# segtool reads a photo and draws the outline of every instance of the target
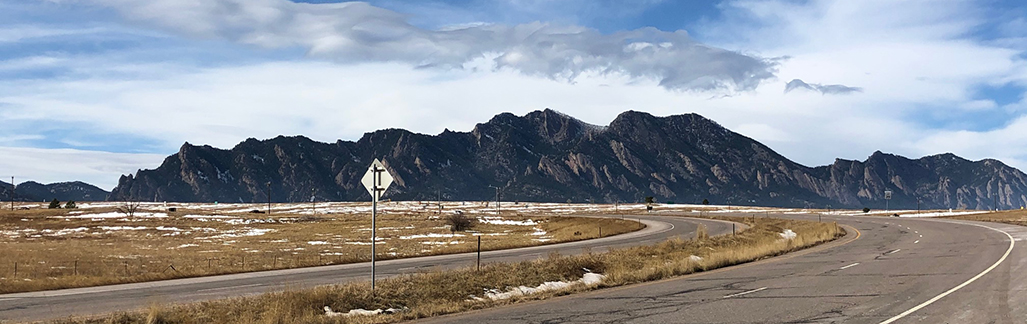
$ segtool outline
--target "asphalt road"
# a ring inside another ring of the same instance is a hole
[[[662,281],[603,290],[425,320],[420,323],[840,323],[1023,323],[1027,317],[1027,253],[1021,241],[1027,238],[1027,227],[948,220],[874,217],[824,217],[824,221],[835,221],[848,226],[852,234],[833,242],[780,257]],[[770,215],[774,217],[817,219],[814,215]]]
[[[107,286],[0,295],[0,322],[45,320],[73,316],[85,316],[140,309],[153,304],[196,302],[220,298],[252,295],[276,291],[367,280],[370,276],[370,263],[352,264],[259,272]],[[640,221],[646,224],[645,229],[631,233],[591,240],[507,250],[481,252],[482,262],[506,262],[537,259],[554,252],[562,254],[575,254],[587,251],[603,251],[609,248],[650,244],[678,236],[686,238],[693,237],[698,223],[706,225],[711,235],[730,233],[733,225],[727,222],[663,216],[642,216]],[[457,254],[382,261],[377,263],[376,271],[379,278],[420,271],[426,269],[464,267],[475,265],[475,253]]]

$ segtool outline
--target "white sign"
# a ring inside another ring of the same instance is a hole
[[[378,201],[386,189],[390,186],[393,181],[393,178],[383,164],[376,158],[369,167],[362,179],[361,182],[372,196],[373,201]]]
[[[887,189],[884,193],[884,198],[887,199],[891,199],[892,197],[892,191],[888,190]]]

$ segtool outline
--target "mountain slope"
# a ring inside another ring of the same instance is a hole
[[[913,160],[877,152],[864,162],[840,160],[831,165],[812,168],[793,162],[760,143],[696,114],[657,117],[632,110],[621,114],[606,127],[591,125],[549,109],[518,116],[504,112],[466,132],[445,131],[435,137],[392,128],[368,133],[356,142],[319,143],[301,136],[261,140],[249,139],[228,150],[184,144],[178,153],[168,157],[160,167],[122,177],[110,200],[266,202],[269,189],[273,201],[309,201],[312,194],[319,200],[365,200],[369,198],[359,181],[373,157],[381,158],[397,179],[385,197],[400,200],[431,200],[440,195],[449,200],[492,200],[500,187],[505,201],[637,202],[650,195],[659,201],[698,202],[705,199],[718,204],[811,207],[884,208],[883,190],[894,191],[891,207],[916,208],[916,196],[926,208],[1017,208],[1027,205],[1027,175],[995,160],[972,162],[947,154]]]
[[[48,201],[56,199],[62,202],[66,202],[70,200],[77,201],[102,201],[106,200],[109,193],[95,186],[80,181],[45,184],[41,184],[33,181],[29,181],[18,184],[15,190],[15,200],[20,201]],[[10,201],[12,187],[10,183],[0,181],[0,200]]]

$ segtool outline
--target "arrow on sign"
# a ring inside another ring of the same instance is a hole
[[[379,201],[385,190],[390,186],[393,181],[393,178],[383,164],[376,158],[369,167],[361,181],[375,202]]]

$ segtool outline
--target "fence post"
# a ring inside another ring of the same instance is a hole
[[[477,245],[477,262],[476,260],[477,271],[480,271],[480,263],[481,257],[480,259],[481,253],[481,237],[479,234],[477,237],[478,244]]]
[[[601,238],[602,236],[602,229],[600,225],[598,228],[599,237]]]
[[[77,277],[78,273],[77,269],[78,267],[78,260],[75,260],[74,263],[74,275],[76,275]]]
[[[18,273],[18,263],[16,260],[14,263],[14,277],[17,277]]]

